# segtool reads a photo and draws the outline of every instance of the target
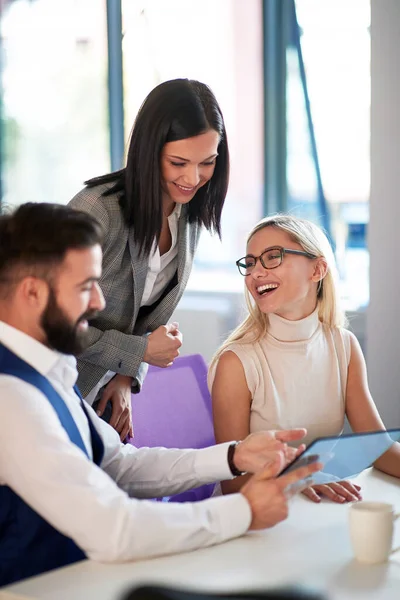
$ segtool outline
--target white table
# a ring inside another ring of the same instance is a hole
[[[221,545],[188,553],[126,564],[108,565],[84,561],[2,589],[0,600],[19,600],[14,594],[30,599],[49,600],[118,600],[126,589],[142,583],[156,583],[207,591],[221,591],[259,589],[288,584],[303,584],[318,590],[326,590],[329,600],[400,600],[400,552],[394,555],[388,564],[366,566],[353,561],[348,532],[348,507],[324,501],[317,506],[303,497],[296,497],[291,502],[290,516],[286,521],[269,530],[253,533]],[[400,481],[373,470],[367,470],[356,479],[362,486],[363,498],[367,500],[379,500],[393,503],[400,511]],[[400,546],[400,524],[398,524],[394,544]]]

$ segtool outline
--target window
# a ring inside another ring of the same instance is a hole
[[[353,310],[366,306],[369,298],[368,257],[366,242],[370,172],[369,151],[370,119],[370,0],[296,0],[295,4],[300,31],[301,53],[304,64],[312,124],[308,122],[299,55],[293,43],[287,49],[287,155],[288,209],[297,214],[314,219],[322,225],[329,226],[341,275],[342,294],[346,309]],[[318,187],[318,166],[320,173],[326,207],[321,205]],[[315,137],[316,155],[313,155],[312,133]]]
[[[84,179],[109,171],[107,108],[107,54],[105,8],[104,3],[96,0],[5,0],[0,22],[3,65],[1,76],[3,93],[1,106],[2,152],[4,163],[1,168],[3,204],[13,206],[29,201],[42,201],[66,203],[81,187]]]
[[[286,104],[280,92],[273,100],[286,118],[286,157],[271,144],[268,156],[283,175],[282,205],[294,213],[316,220],[330,231],[341,273],[342,291],[347,309],[356,309],[368,304],[368,255],[365,242],[368,222],[370,77],[369,0],[290,0],[274,3],[276,19],[288,19],[287,8],[295,6],[300,29],[292,28],[291,38],[272,55],[278,76],[282,76],[281,53],[286,51]],[[0,119],[2,151],[0,163],[0,195],[4,204],[15,205],[28,201],[53,201],[66,203],[88,178],[110,171],[107,83],[107,61],[106,2],[83,0],[2,0],[0,51],[2,56]],[[247,234],[264,212],[264,139],[263,4],[262,0],[135,0],[122,0],[125,140],[129,140],[129,133],[142,100],[159,82],[178,77],[196,78],[211,86],[224,112],[232,159],[231,180],[222,220],[223,242],[203,232],[188,289],[241,292],[243,283],[236,273],[235,260],[243,254]],[[118,25],[113,44],[119,44]],[[282,32],[291,29],[283,22]]]
[[[215,94],[224,114],[231,156],[231,181],[223,213],[222,228],[223,243],[206,233],[202,234],[188,289],[232,290],[232,285],[241,291],[244,283],[237,276],[235,260],[243,254],[247,234],[262,214],[263,188],[263,125],[262,42],[261,1],[216,0],[149,0],[138,2],[124,0],[123,5],[123,46],[125,101],[125,122],[127,139],[136,114],[143,100],[152,88],[166,80],[182,77],[197,79],[209,85]]]

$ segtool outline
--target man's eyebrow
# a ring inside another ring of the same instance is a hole
[[[172,158],[180,160],[186,162],[190,162],[189,159],[185,158],[175,155],[168,155],[167,154],[168,158]],[[217,153],[212,155],[211,155],[203,160],[202,162],[215,158],[219,155]]]

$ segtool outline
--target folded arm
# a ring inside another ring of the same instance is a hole
[[[136,377],[147,349],[148,340],[146,336],[138,336],[130,334],[126,334],[114,329],[103,331],[91,325],[88,331],[88,340],[89,344],[85,351],[78,357],[87,362],[93,364],[126,376]]]

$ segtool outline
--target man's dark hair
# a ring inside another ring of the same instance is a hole
[[[62,263],[67,252],[73,249],[84,249],[102,243],[103,233],[100,224],[91,216],[83,212],[74,210],[62,205],[46,203],[28,203],[22,205],[11,214],[0,215],[0,287],[8,286],[22,277],[30,275],[46,278],[51,278],[54,270]]]
[[[154,240],[158,241],[161,231],[162,221],[161,152],[166,143],[193,137],[214,129],[219,135],[218,155],[213,175],[209,182],[198,190],[193,198],[185,208],[188,220],[221,234],[221,214],[227,192],[229,179],[229,155],[227,137],[222,113],[214,94],[208,86],[195,80],[183,79],[175,79],[161,84],[152,90],[143,103],[136,118],[131,134],[126,167],[119,171],[91,179],[85,182],[89,188],[106,183],[114,183],[103,195],[106,196],[118,192],[120,205],[126,224],[133,229],[135,239],[144,254],[150,253]]]

